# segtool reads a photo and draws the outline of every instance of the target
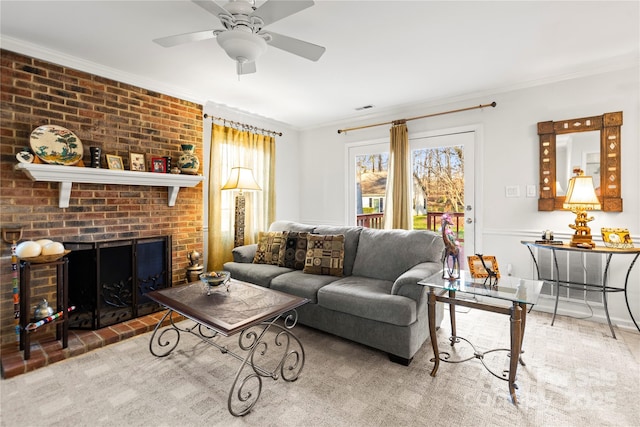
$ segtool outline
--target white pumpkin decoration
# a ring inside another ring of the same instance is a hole
[[[59,242],[52,242],[42,247],[42,255],[52,255],[63,254],[65,249],[63,244]]]
[[[35,243],[39,244],[42,248],[43,247],[51,243],[53,243],[53,241],[49,239],[40,239],[35,241]]]
[[[42,247],[37,243],[33,241],[25,241],[17,245],[16,250],[16,255],[20,258],[28,258],[35,257],[40,255],[42,251]]]

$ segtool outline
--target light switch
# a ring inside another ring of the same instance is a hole
[[[505,189],[505,196],[508,198],[515,198],[520,197],[520,193],[519,186],[506,186]]]
[[[536,185],[527,185],[526,188],[526,196],[530,198],[536,197],[537,196],[536,191]]]

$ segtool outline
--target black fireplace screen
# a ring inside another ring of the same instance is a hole
[[[69,305],[75,305],[76,309],[70,316],[70,327],[78,329],[97,329],[158,311],[160,306],[146,297],[146,292],[171,286],[171,236],[95,242],[65,242],[65,248],[72,250],[69,254]]]

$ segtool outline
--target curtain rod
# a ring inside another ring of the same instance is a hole
[[[210,116],[206,113],[202,116],[206,119],[210,117],[213,120],[219,120],[224,122],[222,123],[230,123],[228,124],[239,126],[245,129],[253,131],[258,131],[279,136],[281,136],[284,134],[281,132],[273,131],[246,124],[239,122],[229,120],[220,117]]]
[[[389,124],[393,124],[400,123],[408,121],[420,119],[442,115],[476,109],[488,107],[496,107],[496,103],[495,101],[489,104],[483,104],[476,106],[463,108],[459,109],[436,113],[404,119],[396,120],[357,127],[350,128],[344,129],[339,129],[337,134],[345,133],[349,131],[356,130],[384,125]]]

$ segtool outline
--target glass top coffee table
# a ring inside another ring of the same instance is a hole
[[[231,279],[228,286],[220,285],[212,291],[201,282],[149,292],[146,296],[169,309],[153,330],[149,346],[150,352],[157,357],[167,357],[178,345],[181,332],[193,335],[222,352],[242,361],[230,391],[227,404],[229,412],[235,416],[245,415],[251,410],[259,398],[262,388],[262,378],[281,379],[295,382],[301,372],[305,361],[304,347],[291,330],[297,322],[296,308],[308,302],[307,299],[251,284]],[[246,351],[246,356],[241,356],[231,351],[228,347],[217,342],[220,336],[231,336],[239,333],[238,344],[240,351]],[[175,312],[195,322],[192,327],[184,327],[173,321]],[[162,325],[168,317],[171,324],[163,329]],[[274,340],[272,346],[267,343],[269,337]]]
[[[435,377],[441,360],[450,363],[459,363],[474,359],[479,359],[487,370],[498,378],[508,381],[510,395],[514,404],[518,404],[515,391],[517,387],[515,383],[518,362],[524,366],[521,356],[526,320],[526,306],[536,304],[542,287],[543,281],[521,279],[509,276],[500,278],[496,283],[492,283],[486,278],[472,278],[467,271],[461,271],[459,279],[443,278],[442,271],[417,283],[428,288],[428,312],[430,335],[434,356],[434,366],[430,375]],[[510,315],[510,349],[495,349],[483,352],[478,352],[471,342],[457,335],[455,317],[455,305]],[[462,360],[451,360],[449,352],[439,352],[435,324],[435,305],[437,301],[449,304],[451,330],[450,345],[453,346],[462,340],[470,344],[474,351],[473,356]],[[484,360],[484,355],[495,351],[507,351],[509,355],[509,369],[499,374],[491,370]],[[458,298],[462,295],[481,297],[481,302]]]

